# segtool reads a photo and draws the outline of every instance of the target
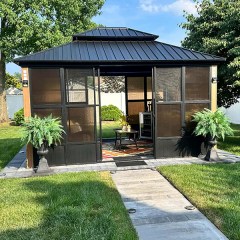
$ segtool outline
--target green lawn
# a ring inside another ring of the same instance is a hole
[[[136,233],[131,223],[126,210],[111,178],[110,173],[106,172],[90,172],[86,173],[70,173],[25,179],[10,179],[0,180],[1,187],[0,192],[0,239],[22,239],[34,239],[45,240],[54,239],[58,240],[62,239],[83,240],[129,240],[133,240],[137,239]]]
[[[118,121],[102,121],[102,138],[115,138],[115,134],[113,130],[113,129],[120,128],[121,128],[121,127]]]
[[[9,123],[3,123],[1,124],[0,125],[0,170],[6,166],[6,165],[15,155],[21,148],[24,144],[21,141],[21,130],[20,132],[21,127],[15,126],[10,126]]]
[[[195,205],[231,240],[240,240],[240,164],[212,164],[210,165],[181,165],[159,167],[158,170],[168,179]]]
[[[238,124],[231,124],[231,126],[234,130],[234,136],[230,136],[226,137],[225,141],[219,141],[218,144],[218,148],[232,153],[238,155],[240,155],[240,125]]]

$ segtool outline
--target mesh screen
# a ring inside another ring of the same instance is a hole
[[[143,112],[145,111],[144,106],[144,102],[128,102],[128,120],[129,124],[139,124],[139,112]]]
[[[68,129],[68,140],[71,142],[79,142],[84,143],[91,142],[95,140],[94,129],[94,107],[86,107],[84,108],[68,108],[68,123],[67,121]]]
[[[156,87],[155,92],[156,90],[156,101],[158,102],[173,101],[181,101],[181,68],[157,68],[156,71]]]
[[[31,85],[31,93],[32,99],[31,97],[32,103],[32,105],[61,103],[61,98],[60,77],[60,73],[59,69],[31,69],[30,79]]]
[[[152,78],[151,77],[147,77],[147,99],[152,99]]]
[[[88,90],[92,101],[94,102],[94,99],[93,76],[92,70],[82,69],[67,69],[66,72],[66,87],[67,101],[70,102],[76,102],[83,103],[87,102],[87,86],[89,87]]]
[[[186,85],[185,96],[186,100],[208,100],[209,98],[209,71],[210,71],[209,67],[186,67],[186,75],[185,79]]]
[[[144,100],[144,77],[128,77],[127,80],[127,84],[128,100]]]
[[[161,104],[157,104],[157,136],[160,137],[168,137],[181,136],[181,105],[175,104],[169,104],[165,105]]]
[[[61,110],[60,108],[56,109],[33,109],[32,112],[33,117],[35,114],[40,117],[46,117],[50,115],[54,116],[52,117],[57,117],[61,118],[62,117]]]
[[[209,104],[205,103],[194,103],[189,104],[186,104],[185,107],[185,120],[186,122],[190,122],[192,119],[192,115],[197,112],[203,110],[205,108],[209,108]]]

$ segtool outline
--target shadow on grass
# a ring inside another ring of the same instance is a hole
[[[65,174],[39,178],[30,179],[23,181],[23,188],[27,194],[21,201],[25,201],[29,203],[30,210],[25,208],[27,214],[24,214],[24,209],[22,209],[22,219],[23,225],[20,223],[16,223],[19,227],[13,230],[8,230],[0,233],[0,239],[80,239],[84,240],[109,239],[137,239],[136,234],[131,224],[124,206],[116,189],[106,180],[101,181],[98,174],[98,180],[96,174],[90,173],[84,174]],[[35,205],[36,209],[31,211],[32,206]],[[27,227],[32,224],[35,227]],[[28,208],[28,204],[24,206]]]

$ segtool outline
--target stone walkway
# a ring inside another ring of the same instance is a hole
[[[184,158],[174,158],[156,159],[152,159],[142,160],[147,164],[145,165],[136,166],[118,167],[116,166],[115,162],[111,161],[112,162],[105,162],[90,164],[75,165],[71,165],[51,167],[52,172],[50,173],[53,174],[67,172],[95,171],[121,171],[130,170],[147,169],[151,169],[159,166],[166,165],[171,165],[194,164],[213,164],[217,162],[208,162],[203,160],[203,157],[199,158],[193,157],[186,157]],[[26,169],[26,149],[24,146],[19,152],[0,173],[0,178],[22,178],[38,176],[32,169]],[[217,150],[221,159],[222,160],[219,162],[234,163],[240,162],[240,157],[230,153],[221,150]]]
[[[227,239],[207,218],[196,209],[187,211],[186,206],[191,206],[191,203],[178,191],[161,175],[156,171],[148,169],[119,171],[112,175],[113,179],[122,198],[125,206],[128,209],[136,210],[136,212],[130,214],[130,217],[134,226],[137,231],[140,240],[158,240],[162,239],[173,240],[220,240]]]

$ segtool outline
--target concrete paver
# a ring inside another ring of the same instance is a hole
[[[142,169],[140,170],[118,171],[114,174],[112,174],[113,179],[127,209],[136,209],[135,213],[129,214],[132,222],[137,231],[140,240],[158,240],[162,239],[173,240],[177,240],[181,239],[188,240],[221,240],[228,239],[197,209],[187,211],[186,206],[191,206],[191,203],[160,174],[156,171],[148,169]]]

